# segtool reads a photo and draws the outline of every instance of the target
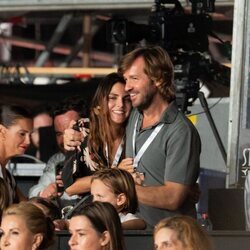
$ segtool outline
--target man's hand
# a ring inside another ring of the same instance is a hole
[[[56,183],[52,183],[48,185],[45,189],[40,192],[39,196],[43,198],[46,198],[51,199],[55,197],[57,197],[57,192]]]
[[[144,174],[142,173],[137,172],[133,165],[133,158],[126,158],[121,161],[121,162],[118,166],[119,169],[122,169],[130,173],[132,176],[134,180],[137,185],[143,185],[144,179]]]
[[[77,122],[72,120],[70,123],[69,128],[64,131],[64,137],[63,135],[64,141],[64,146],[65,150],[70,151],[71,151],[75,150],[76,147],[81,145],[81,141],[84,139],[84,135],[79,131],[74,130],[73,127],[76,123]]]
[[[144,182],[145,178],[144,173],[142,173],[135,171],[136,172],[132,173],[132,176],[136,185],[138,185],[143,186],[144,184]]]
[[[134,171],[133,162],[133,158],[126,158],[122,160],[118,166],[119,169],[123,169],[123,170],[127,171],[132,174],[132,173],[136,172]]]

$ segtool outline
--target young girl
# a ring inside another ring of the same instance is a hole
[[[138,207],[138,201],[135,188],[135,184],[131,174],[124,170],[116,168],[110,169],[103,169],[96,172],[93,174],[91,182],[91,193],[93,197],[94,201],[108,202],[112,204],[115,208],[119,214],[123,229],[132,229],[134,230],[145,229],[146,225],[144,221],[136,216],[136,214]]]
[[[132,176],[126,171],[121,169],[115,168],[110,169],[103,169],[95,172],[92,177],[91,182],[91,192],[94,201],[107,202],[113,205],[118,213],[122,224],[122,228],[128,230],[138,230],[145,229],[146,225],[144,221],[136,216],[136,214],[138,207],[138,201],[135,188],[135,184]],[[58,220],[54,222],[57,230],[63,230],[68,229],[68,220]],[[80,212],[75,211],[75,216]]]

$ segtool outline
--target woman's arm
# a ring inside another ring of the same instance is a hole
[[[123,222],[122,224],[122,228],[125,230],[144,230],[146,228],[146,224],[144,220],[139,218],[137,219],[135,219]]]

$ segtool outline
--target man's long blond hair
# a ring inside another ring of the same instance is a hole
[[[144,71],[147,76],[154,82],[161,82],[157,87],[158,87],[159,92],[163,98],[169,102],[169,103],[175,99],[174,74],[174,68],[170,58],[168,54],[162,47],[158,46],[150,47],[138,48],[130,52],[123,57],[120,63],[118,70],[119,74],[124,74],[132,65],[137,58],[142,57],[145,63]]]

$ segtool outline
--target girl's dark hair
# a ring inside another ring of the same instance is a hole
[[[97,202],[92,202],[87,204],[84,206],[79,214],[74,216],[85,216],[88,218],[96,232],[101,233],[108,231],[110,235],[110,240],[109,245],[107,249],[110,250],[125,250],[125,246],[121,224],[119,216],[114,207],[109,203],[105,202],[101,202],[95,201]]]
[[[109,116],[108,103],[109,95],[112,88],[117,82],[124,84],[126,83],[123,77],[116,73],[111,73],[104,78],[99,84],[92,102],[90,112],[90,130],[88,144],[89,150],[94,159],[93,160],[98,163],[101,168],[107,166],[107,159],[105,158],[106,154],[105,150],[107,144],[108,152],[112,152],[113,140],[113,134],[110,115]],[[108,162],[112,162],[112,159],[108,159]],[[124,123],[124,128],[125,130],[126,123]]]
[[[1,105],[0,108],[0,124],[4,125],[6,127],[10,127],[10,126],[15,124],[17,120],[25,118],[30,119],[32,119],[32,115],[24,108],[19,106],[13,105]]]

